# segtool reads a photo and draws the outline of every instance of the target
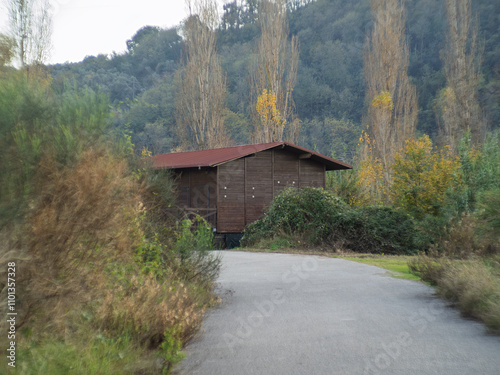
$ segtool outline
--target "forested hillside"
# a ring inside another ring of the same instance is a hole
[[[289,34],[298,36],[300,47],[297,81],[293,95],[297,115],[300,120],[299,144],[350,162],[352,161],[361,132],[365,110],[365,82],[363,74],[363,44],[373,25],[368,0],[319,0],[289,2]],[[176,74],[182,67],[181,60],[183,53],[182,28],[164,29],[148,26],[138,31],[127,43],[127,52],[122,54],[91,56],[78,63],[52,66],[53,86],[62,91],[66,85],[88,86],[108,93],[115,109],[114,126],[131,132],[133,142],[139,150],[145,146],[154,153],[170,151],[178,146],[175,109],[178,86]],[[227,88],[225,122],[230,137],[235,144],[251,142],[250,135],[252,127],[250,97],[251,90],[250,75],[255,58],[260,31],[257,21],[257,2],[253,0],[240,0],[225,5],[218,33],[217,46],[223,70],[227,75]],[[420,0],[406,0],[406,28],[410,54],[409,79],[416,86],[419,106],[417,132],[428,134],[433,138],[437,136],[436,103],[446,84],[441,55],[446,41],[447,20],[444,1]],[[500,126],[500,31],[498,24],[500,13],[500,1],[476,0],[471,4],[480,26],[479,40],[483,51],[479,99],[491,130]]]

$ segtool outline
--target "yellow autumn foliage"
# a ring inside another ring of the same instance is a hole
[[[392,183],[389,195],[395,205],[405,210],[413,212],[417,217],[426,214],[436,215],[444,203],[447,191],[458,188],[463,184],[460,174],[460,163],[458,157],[453,155],[450,148],[446,147],[440,152],[433,152],[431,139],[426,135],[416,140],[407,140],[404,148],[394,156]]]
[[[280,114],[276,107],[276,94],[271,91],[264,89],[257,99],[256,109],[259,115],[262,125],[269,128],[273,129],[279,127],[285,127],[286,123],[286,119],[282,119]]]
[[[382,164],[379,159],[370,156],[363,160],[360,166],[360,170],[358,172],[358,182],[360,186],[362,194],[356,205],[383,205],[386,199],[386,189]]]
[[[359,206],[368,205],[383,205],[387,200],[387,185],[384,176],[383,165],[380,159],[373,156],[373,149],[375,142],[371,139],[366,131],[363,131],[359,140],[359,145],[363,147],[366,154],[364,158],[363,158],[357,171],[357,181],[359,194],[354,204]]]
[[[389,91],[382,91],[372,99],[372,106],[376,108],[388,109],[389,111],[393,111],[394,105],[392,97]]]
[[[141,152],[141,157],[146,159],[151,157],[152,156],[152,152],[145,146],[143,146],[143,148]]]

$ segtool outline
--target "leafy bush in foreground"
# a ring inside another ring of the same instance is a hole
[[[191,236],[190,228],[176,235],[180,230],[162,216],[175,192],[169,190],[175,184],[167,173],[149,174],[132,163],[130,138],[122,135],[116,139],[109,128],[109,107],[104,96],[90,92],[72,92],[53,99],[50,92],[35,91],[39,105],[31,105],[30,83],[22,83],[27,88],[19,94],[17,86],[4,86],[4,77],[0,76],[0,99],[11,96],[23,104],[0,110],[12,109],[12,115],[0,118],[0,145],[5,152],[0,155],[0,171],[5,178],[0,185],[0,263],[15,262],[20,274],[16,279],[17,345],[22,360],[18,364],[23,374],[60,373],[84,374],[167,373],[182,357],[181,348],[199,327],[205,309],[217,300],[211,291],[220,264],[206,250],[211,238],[211,232],[202,221]],[[6,292],[7,267],[0,270],[0,292]],[[22,121],[27,110],[50,108]],[[0,313],[6,315],[7,299],[0,301]],[[0,321],[0,330],[6,331],[7,321]],[[6,367],[6,356],[1,356],[0,367]],[[177,242],[182,240],[184,248],[182,254]],[[203,243],[202,252],[196,249]]]
[[[387,207],[374,207],[352,208],[345,204],[342,200],[331,193],[322,189],[308,187],[300,190],[291,188],[286,190],[280,195],[274,199],[263,218],[247,226],[245,230],[243,241],[243,245],[253,245],[264,239],[273,237],[277,234],[288,236],[299,236],[309,243],[314,245],[321,244],[336,247],[340,246],[351,251],[362,252],[401,254],[413,253],[421,247],[418,243],[418,232],[411,217],[400,211]]]

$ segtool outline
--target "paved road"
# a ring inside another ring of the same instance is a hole
[[[207,315],[201,333],[186,348],[187,357],[176,370],[176,374],[230,375],[259,374],[286,375],[305,374],[309,375],[324,374],[392,374],[397,375],[460,374],[500,375],[500,337],[488,335],[481,324],[461,317],[459,313],[433,294],[433,289],[421,283],[389,277],[383,269],[340,259],[293,255],[237,252],[224,251],[223,256],[223,268],[219,280],[219,291],[224,302]]]

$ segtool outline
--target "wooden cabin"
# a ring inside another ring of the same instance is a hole
[[[274,197],[287,187],[301,188],[306,186],[325,187],[325,172],[331,170],[352,169],[350,165],[341,162],[302,147],[284,141],[197,151],[153,155],[153,168],[165,168],[174,170],[178,177],[179,204],[187,213],[199,214],[212,224],[217,233],[242,233],[246,225],[262,217],[264,212]]]

